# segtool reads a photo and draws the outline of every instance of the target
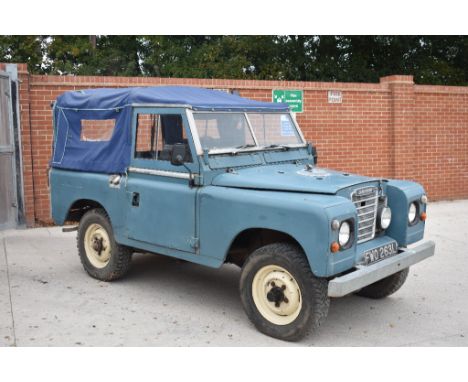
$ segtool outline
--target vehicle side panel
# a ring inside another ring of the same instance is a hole
[[[125,192],[124,177],[119,188],[109,186],[109,175],[103,174],[63,170],[52,168],[50,175],[51,203],[52,216],[54,223],[58,225],[63,225],[66,219],[70,208],[76,201],[85,199],[94,201],[102,205],[110,217],[117,242],[120,242],[125,232],[125,204]]]
[[[196,236],[196,213],[195,209],[196,194],[198,189],[189,187],[187,179],[180,179],[168,177],[133,173],[129,173],[127,181],[128,202],[125,206],[127,213],[127,232],[129,238],[166,247],[188,252],[195,252],[193,240]],[[138,206],[133,205],[132,200],[134,194],[138,195]]]
[[[131,204],[131,193],[126,191],[126,178],[122,177],[120,188],[109,187],[109,175],[56,169],[52,169],[50,175],[52,216],[56,225],[63,225],[66,219],[71,206],[77,201],[86,199],[101,204],[106,211],[111,221],[116,242],[143,251],[152,252],[182,259],[207,266],[216,268],[221,266],[223,262],[222,257],[211,258],[198,253],[190,253],[176,249],[136,240],[128,237],[128,231],[127,214]],[[163,217],[160,224],[165,224]]]
[[[346,202],[344,198],[334,196],[305,194],[301,193],[276,192],[246,189],[238,189],[208,186],[203,188],[199,193],[200,213],[199,229],[200,241],[200,254],[214,258],[224,259],[232,243],[238,234],[247,229],[256,228],[262,228],[280,231],[293,237],[301,246],[305,252],[313,272],[318,276],[327,276],[329,245],[329,219],[326,212],[326,207]],[[349,213],[354,213],[350,206]]]

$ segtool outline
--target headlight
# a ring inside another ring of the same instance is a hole
[[[339,229],[339,235],[338,240],[341,247],[342,247],[346,246],[349,242],[351,237],[351,228],[349,223],[345,221],[343,221]]]
[[[415,222],[417,215],[417,206],[415,202],[411,203],[409,208],[408,215],[408,221],[411,225],[412,224]]]
[[[387,229],[389,226],[391,222],[392,214],[391,209],[388,207],[383,207],[380,213],[380,221],[379,221],[381,229]]]

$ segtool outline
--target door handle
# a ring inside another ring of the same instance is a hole
[[[119,175],[111,175],[109,178],[109,186],[115,188],[120,188],[121,176]]]
[[[137,192],[133,192],[132,195],[132,206],[136,206],[137,207],[139,206],[140,198],[140,194]]]

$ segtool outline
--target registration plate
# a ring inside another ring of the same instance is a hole
[[[398,247],[396,242],[391,242],[393,243],[386,244],[382,246],[369,250],[364,253],[364,264],[370,264],[379,261],[392,256],[398,253]]]

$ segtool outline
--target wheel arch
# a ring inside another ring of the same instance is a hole
[[[290,234],[285,232],[268,228],[257,227],[253,228],[248,228],[241,231],[233,238],[227,251],[224,258],[224,262],[230,262],[242,267],[244,262],[251,253],[262,246],[277,242],[285,242],[293,244],[300,248],[304,254],[310,267],[311,265],[305,250],[299,241]]]
[[[104,206],[100,203],[94,200],[90,199],[78,199],[73,202],[68,209],[66,214],[65,221],[79,222],[84,214],[89,211],[93,209],[99,208],[104,210],[109,217],[108,212]]]

